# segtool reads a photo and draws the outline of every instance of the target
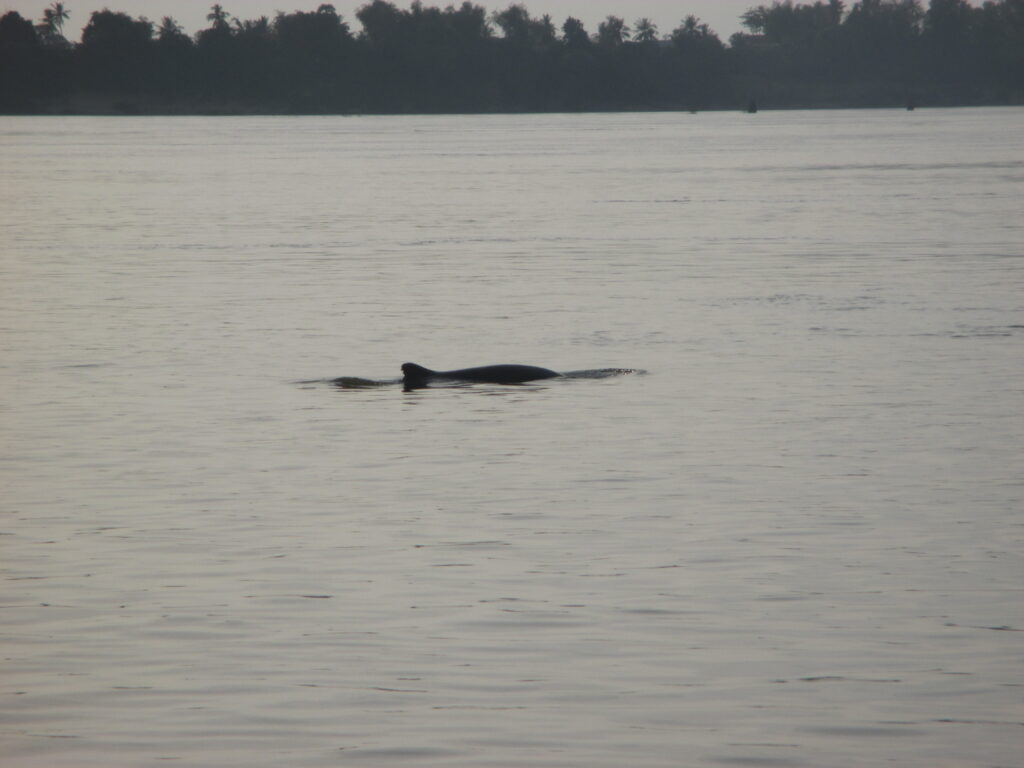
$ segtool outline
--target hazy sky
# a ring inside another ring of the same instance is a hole
[[[656,23],[661,34],[668,34],[686,15],[693,14],[706,23],[726,42],[731,34],[740,30],[739,16],[746,10],[768,0],[522,0],[532,16],[551,15],[559,29],[567,16],[574,16],[582,20],[590,33],[596,32],[598,23],[610,14],[623,17],[630,26],[637,18],[647,17]],[[190,34],[209,25],[205,19],[213,0],[63,0],[71,15],[65,27],[65,37],[77,40],[91,13],[104,7],[157,21],[164,16],[173,16]],[[221,4],[229,14],[244,19],[251,19],[266,15],[272,18],[279,9],[286,12],[314,10],[323,0],[221,0]],[[50,0],[0,0],[1,11],[15,10],[34,21],[41,17],[43,9],[49,6]],[[334,0],[333,5],[357,32],[360,28],[354,12],[368,0]],[[511,0],[472,0],[490,10],[499,10],[508,6]],[[426,6],[460,5],[461,0],[423,0]],[[400,8],[409,8],[409,0],[393,0]]]

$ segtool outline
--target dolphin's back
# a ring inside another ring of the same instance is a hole
[[[503,364],[444,371],[434,371],[412,363],[406,363],[401,366],[407,384],[425,384],[431,380],[438,379],[477,382],[504,383],[512,384],[557,377],[561,374],[545,368],[534,366],[515,364]]]
[[[500,364],[487,366],[462,369],[443,372],[438,375],[455,380],[503,383],[519,383],[556,377],[561,374],[541,367],[517,364]]]

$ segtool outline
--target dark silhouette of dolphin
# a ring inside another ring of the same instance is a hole
[[[512,384],[557,377],[563,375],[542,367],[514,364],[502,364],[446,371],[434,371],[413,363],[404,363],[401,367],[404,376],[403,383],[406,388],[425,387],[432,381],[439,380]]]

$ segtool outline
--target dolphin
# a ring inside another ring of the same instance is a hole
[[[401,367],[404,376],[403,383],[406,388],[425,387],[432,381],[438,380],[516,384],[531,381],[559,377],[563,374],[541,367],[516,364],[503,364],[444,371],[434,371],[413,363],[404,363]]]

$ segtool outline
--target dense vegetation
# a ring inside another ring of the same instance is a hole
[[[78,43],[69,43],[62,33],[68,15],[62,3],[53,3],[36,24],[11,11],[0,17],[0,112],[277,112],[300,113],[529,111],[736,108],[756,100],[761,106],[856,106],[1024,103],[1024,0],[991,0],[976,8],[964,0],[930,0],[927,9],[917,0],[860,0],[848,8],[842,0],[808,3],[779,2],[753,7],[741,17],[746,30],[724,44],[710,28],[691,15],[665,36],[646,18],[629,27],[621,17],[609,16],[592,35],[572,16],[558,27],[549,16],[533,17],[521,3],[492,14],[469,2],[441,9],[415,2],[406,10],[384,0],[373,0],[357,10],[358,33],[327,3],[310,12],[280,13],[273,19],[240,20],[214,4],[207,27],[190,38],[170,16],[157,23],[110,10],[92,12]]]

